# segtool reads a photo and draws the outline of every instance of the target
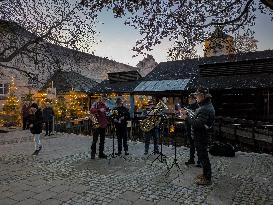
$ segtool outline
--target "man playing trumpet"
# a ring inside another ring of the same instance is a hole
[[[117,155],[121,155],[122,149],[122,143],[125,153],[125,155],[129,155],[128,151],[127,134],[127,122],[130,118],[130,114],[128,108],[124,107],[123,102],[124,101],[120,98],[119,97],[116,101],[116,103],[117,107],[114,108],[114,112],[115,111],[112,116],[112,117],[114,120],[116,131],[117,138],[118,142],[118,151]]]
[[[197,175],[196,183],[199,185],[211,185],[211,166],[207,151],[209,134],[208,133],[209,129],[213,126],[215,117],[215,111],[213,106],[211,102],[211,96],[208,89],[202,87],[197,89],[197,90],[194,94],[196,98],[197,102],[200,107],[197,109],[193,115],[189,115],[189,112],[186,110],[181,110],[182,115],[181,118],[186,120],[186,122],[190,124],[193,130],[194,142],[196,148],[197,154],[203,168],[203,174],[198,176]]]

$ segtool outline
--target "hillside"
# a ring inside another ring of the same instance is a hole
[[[8,66],[13,66],[36,74],[39,83],[39,87],[43,85],[50,76],[52,76],[55,70],[74,71],[83,75],[84,76],[99,82],[107,78],[107,72],[113,72],[135,70],[137,68],[111,60],[86,53],[59,46],[43,41],[40,45],[31,47],[30,49],[37,49],[39,53],[35,62],[31,56],[30,58],[26,55],[19,55],[10,62],[4,64]],[[14,23],[4,21],[0,21],[0,53],[8,46],[16,44],[16,46],[20,45],[36,37],[35,35],[27,31],[22,27]],[[28,78],[18,71],[10,70],[0,66],[1,75],[0,80],[8,79],[12,75],[26,83],[28,82]]]

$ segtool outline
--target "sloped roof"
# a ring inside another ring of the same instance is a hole
[[[108,80],[105,80],[93,87],[89,92],[96,93],[109,93],[113,92],[122,93],[126,93],[133,92],[135,88],[141,81],[137,80],[139,81],[124,82],[112,83]]]
[[[185,89],[195,89],[199,85],[205,85],[210,88],[225,87],[230,87],[234,86],[243,88],[248,87],[259,87],[259,82],[262,86],[266,86],[263,80],[264,74],[250,75],[239,75],[233,79],[229,79],[232,77],[218,77],[220,76],[203,78],[200,74],[200,66],[212,65],[220,63],[226,65],[228,70],[229,62],[235,62],[239,63],[245,61],[260,59],[266,59],[273,60],[273,50],[268,50],[266,51],[261,51],[246,53],[238,54],[231,56],[217,56],[206,58],[199,58],[183,60],[175,61],[162,62],[150,72],[147,76],[143,78],[143,81],[154,81],[171,80],[186,79],[190,79],[189,83]],[[266,85],[272,87],[269,80]],[[245,79],[249,83],[242,83],[245,82],[241,79]],[[230,81],[234,79],[234,82]]]
[[[43,87],[43,89],[45,89],[51,86],[51,82],[53,81],[53,84],[55,88],[56,86],[57,93],[61,93],[70,91],[73,87],[73,90],[77,91],[90,92],[91,89],[98,84],[97,82],[82,75],[73,71],[65,72],[67,71],[57,70],[52,76],[52,77],[47,80],[47,82]]]
[[[170,91],[178,91],[185,90],[186,87],[190,79],[179,79],[175,80],[169,80],[151,81],[143,81],[133,90],[136,92],[144,92],[142,91],[151,92]]]

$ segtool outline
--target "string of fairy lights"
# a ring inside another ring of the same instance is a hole
[[[4,116],[0,121],[0,125],[9,126],[16,126],[20,125],[21,121],[20,108],[20,101],[15,94],[17,89],[16,85],[15,84],[13,76],[9,85],[9,89],[7,99],[6,99],[4,104],[3,105],[3,110],[0,114],[0,115]]]
[[[48,94],[44,91],[39,91],[31,95],[30,99],[28,99],[30,106],[30,103],[34,102],[38,103],[39,107],[44,108],[48,103],[51,104],[55,114],[55,118],[57,121],[70,120],[87,117],[89,113],[88,108],[88,97],[86,93],[76,91],[72,90],[60,96],[53,98],[49,98]],[[16,95],[17,88],[13,76],[9,85],[9,89],[7,97],[3,105],[3,110],[0,114],[0,116],[5,116],[0,118],[0,126],[21,126],[21,108],[23,103],[19,99]],[[146,107],[150,99],[146,96],[134,96],[135,108],[142,109]],[[108,94],[108,99],[115,102],[116,98],[120,96],[115,93]],[[129,95],[123,95],[125,102],[125,106],[129,108]]]

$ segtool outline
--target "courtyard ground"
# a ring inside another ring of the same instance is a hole
[[[30,205],[34,204],[49,205],[61,204],[68,205],[102,204],[117,205],[154,205],[202,204],[265,205],[273,204],[273,159],[272,155],[251,153],[237,152],[235,158],[216,157],[210,156],[213,174],[213,182],[211,186],[197,186],[194,182],[194,177],[201,173],[201,169],[193,166],[188,167],[184,165],[189,153],[189,148],[179,147],[177,151],[180,170],[175,166],[168,174],[167,165],[158,161],[153,162],[156,156],[152,155],[144,156],[144,144],[139,142],[129,142],[129,149],[130,155],[111,159],[90,159],[90,144],[93,137],[80,135],[60,133],[47,137],[42,134],[43,149],[36,158],[31,155],[34,148],[33,139],[29,131],[12,130],[7,133],[0,133],[0,205],[14,204],[19,205]],[[163,152],[167,157],[168,167],[172,164],[174,157],[174,148],[163,146]],[[109,155],[112,151],[112,139],[106,139],[105,153]]]

